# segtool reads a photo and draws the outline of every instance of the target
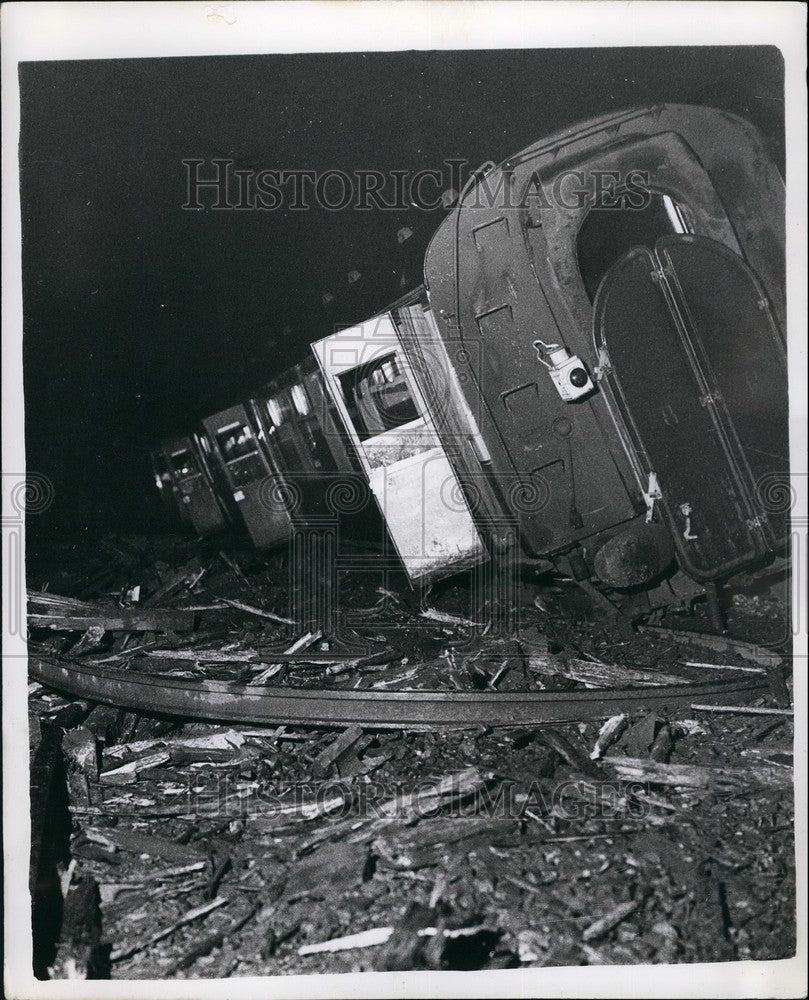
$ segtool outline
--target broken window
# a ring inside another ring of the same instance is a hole
[[[257,453],[257,447],[255,439],[249,426],[235,422],[217,432],[217,443],[224,460],[228,464],[237,460]]]
[[[339,375],[340,385],[351,420],[361,440],[366,440],[386,431],[409,423],[419,418],[419,413],[403,371],[394,353]]]
[[[593,301],[602,279],[611,266],[633,247],[644,246],[653,249],[658,239],[665,235],[689,232],[683,211],[668,194],[653,193],[643,208],[621,207],[595,207],[589,211],[578,233],[577,248],[580,273],[589,298]]]

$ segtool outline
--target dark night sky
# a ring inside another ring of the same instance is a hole
[[[51,477],[56,501],[47,515],[28,519],[32,543],[58,532],[62,538],[109,529],[136,530],[158,522],[148,463],[149,444],[161,434],[184,430],[306,355],[308,343],[329,333],[334,325],[359,321],[420,282],[423,253],[443,211],[185,211],[185,159],[233,158],[238,169],[407,170],[438,167],[447,158],[497,161],[566,124],[612,109],[662,101],[711,104],[744,115],[763,131],[780,166],[783,161],[783,80],[780,54],[772,48],[686,49],[679,48],[444,52],[123,60],[23,64],[21,68],[22,120],[21,149],[27,467]],[[396,231],[406,224],[415,236],[397,244]],[[350,286],[346,274],[356,268],[364,277]],[[326,290],[335,296],[328,307],[321,303]]]

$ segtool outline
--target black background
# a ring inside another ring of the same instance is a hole
[[[708,104],[741,114],[758,126],[783,170],[783,67],[778,50],[759,47],[424,52],[119,60],[22,64],[20,73],[22,101],[21,170],[23,253],[25,424],[28,469],[51,477],[56,499],[48,512],[28,519],[29,544],[160,526],[148,460],[149,446],[160,435],[190,429],[202,416],[231,403],[305,355],[308,344],[340,325],[362,320],[420,282],[423,253],[444,211],[186,211],[186,158],[231,158],[239,169],[408,170],[439,168],[446,158],[497,162],[558,128],[606,111],[662,101]],[[405,224],[415,235],[401,244],[395,234]],[[352,269],[363,274],[353,285],[346,278]]]

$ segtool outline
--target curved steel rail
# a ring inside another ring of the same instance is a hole
[[[29,674],[43,684],[78,697],[145,712],[211,720],[255,724],[297,724],[326,727],[356,725],[371,729],[425,729],[466,726],[520,726],[600,718],[649,706],[661,712],[693,703],[718,704],[747,700],[769,690],[765,676],[738,680],[638,688],[511,692],[477,691],[383,691],[364,689],[327,689],[245,686],[210,680],[200,681],[124,671],[89,664],[33,656],[29,658]]]

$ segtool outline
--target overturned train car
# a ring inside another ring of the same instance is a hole
[[[379,513],[410,580],[430,580],[514,552],[522,563],[619,588],[652,588],[678,567],[694,581],[710,585],[783,548],[788,534],[787,514],[769,499],[789,469],[785,318],[784,187],[757,131],[743,119],[705,107],[667,105],[612,114],[572,127],[474,175],[430,243],[425,262],[425,285],[378,316],[314,343],[313,357],[240,406],[204,421],[227,506],[241,514],[257,546],[283,542],[296,519],[322,514],[332,476],[349,473]]]

